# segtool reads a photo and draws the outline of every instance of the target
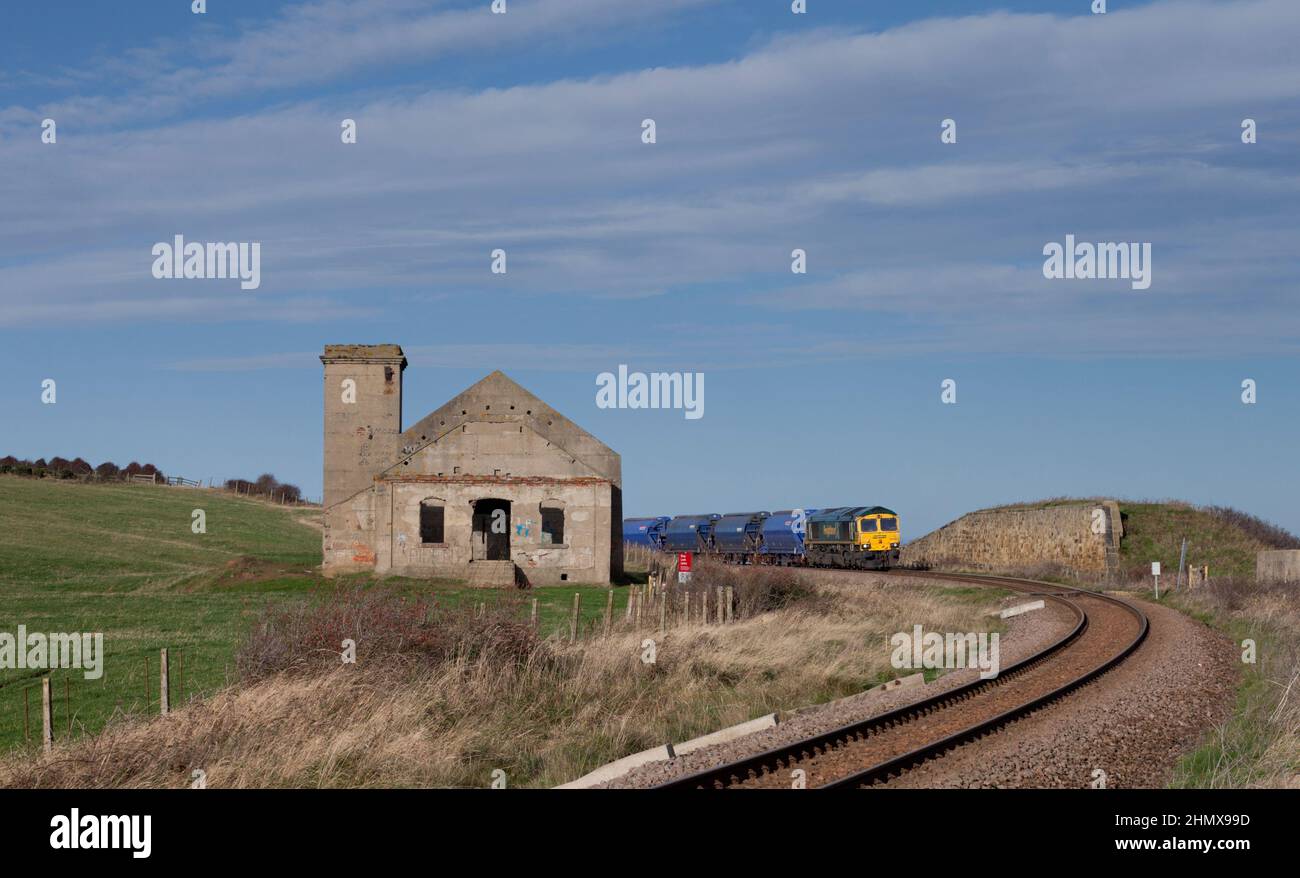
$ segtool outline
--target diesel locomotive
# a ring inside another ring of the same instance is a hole
[[[901,534],[897,512],[881,506],[729,513],[624,519],[624,541],[657,551],[672,552],[691,551],[718,558],[729,563],[759,563],[866,569],[887,569],[898,564]]]

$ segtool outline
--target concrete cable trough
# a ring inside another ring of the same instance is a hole
[[[894,710],[749,757],[659,784],[659,789],[791,788],[796,768],[804,772],[803,781],[808,787],[827,788],[863,787],[882,782],[955,747],[984,736],[1091,681],[1119,663],[1141,644],[1150,628],[1147,618],[1139,609],[1119,598],[1028,580],[978,575],[900,572],[896,574],[1000,587],[1025,592],[1066,606],[1074,615],[1075,623],[1065,635],[988,680],[978,680]]]

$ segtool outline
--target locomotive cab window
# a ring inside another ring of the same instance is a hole
[[[898,527],[897,518],[890,517],[880,518],[881,529],[885,531],[897,531]]]
[[[863,519],[859,521],[860,531],[866,533],[876,532],[878,529],[876,519]]]

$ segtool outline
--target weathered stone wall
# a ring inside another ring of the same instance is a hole
[[[608,584],[610,578],[612,495],[610,482],[594,478],[554,479],[518,477],[425,477],[390,482],[391,530],[381,520],[378,530],[392,535],[379,549],[378,569],[405,576],[463,576],[472,556],[472,515],[475,501],[490,498],[507,499],[511,502],[509,523],[510,557],[531,584],[540,585],[568,582]],[[427,545],[420,541],[419,516],[422,501],[444,507],[444,543]],[[557,544],[544,541],[541,526],[541,504],[564,508],[564,542]]]
[[[388,475],[405,477],[414,475],[448,477],[459,475],[577,477],[592,476],[592,469],[537,432],[532,422],[503,415],[478,415],[480,420],[464,423],[436,437],[400,465],[389,470]]]
[[[1256,580],[1262,582],[1300,582],[1300,550],[1267,550],[1257,553]]]
[[[1118,548],[1123,529],[1117,504],[1113,500],[1036,508],[1009,508],[973,512],[903,547],[901,553],[901,563],[940,569],[1015,571],[1044,566],[1056,566],[1080,574],[1106,576],[1118,569]]]
[[[385,499],[387,486],[373,486],[368,490],[352,495],[343,501],[323,510],[323,570],[329,575],[347,572],[374,571],[377,563],[375,502]]]

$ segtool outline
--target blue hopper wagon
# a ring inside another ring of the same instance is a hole
[[[761,546],[763,524],[770,516],[770,512],[731,513],[724,515],[713,525],[713,550],[730,562],[745,563],[758,553]]]
[[[763,522],[760,551],[762,561],[784,565],[803,563],[805,556],[805,547],[804,542],[807,517],[818,512],[818,509],[794,509],[775,512]]]
[[[664,530],[671,518],[667,516],[659,516],[643,518],[632,518],[624,520],[623,539],[625,543],[643,546],[656,551],[663,549],[664,535]]]
[[[676,516],[669,521],[664,530],[664,550],[675,552],[689,551],[694,552],[709,552],[713,550],[713,525],[723,516],[714,514]]]

